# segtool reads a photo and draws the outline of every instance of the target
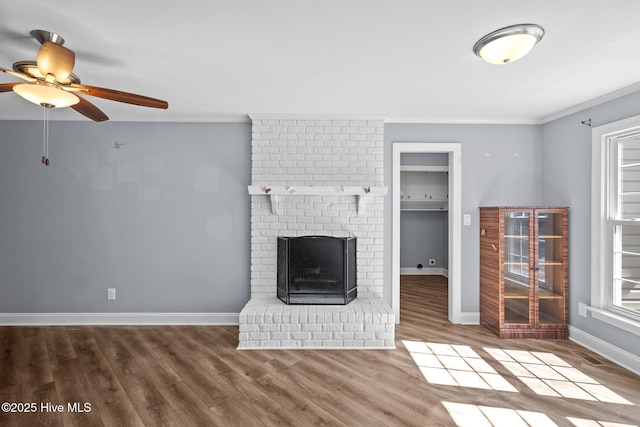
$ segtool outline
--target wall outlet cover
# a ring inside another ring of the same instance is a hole
[[[108,288],[107,291],[107,300],[116,300],[116,289],[114,288]]]
[[[434,265],[436,264],[436,260],[434,259],[429,259],[429,265]]]
[[[579,303],[578,306],[578,311],[579,315],[583,317],[587,317],[587,308],[586,304],[582,303]]]

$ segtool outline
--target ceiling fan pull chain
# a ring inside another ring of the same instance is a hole
[[[46,107],[43,106],[43,154],[42,159],[41,159],[43,164],[45,163],[46,155],[46,145],[47,125],[47,116]]]
[[[47,126],[46,133],[47,131],[46,138],[46,144],[45,157],[46,155],[45,165],[48,166],[49,164],[49,157],[48,159],[49,151],[49,137],[50,131],[49,133],[50,128],[49,115],[49,108],[45,106],[46,122],[46,128]]]
[[[43,106],[44,112],[44,116],[43,123],[44,121],[43,130],[43,150],[42,163],[47,166],[49,166],[48,150],[49,146],[49,133],[48,112],[48,108],[45,106]]]

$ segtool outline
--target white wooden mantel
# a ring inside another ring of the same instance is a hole
[[[320,196],[355,196],[358,216],[362,213],[367,196],[383,196],[387,194],[387,187],[370,187],[348,186],[261,186],[249,185],[248,189],[249,195],[261,195],[270,197],[271,209],[273,214],[279,214],[278,207],[279,198],[285,196],[305,196],[309,195]]]

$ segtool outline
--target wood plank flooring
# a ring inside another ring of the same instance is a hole
[[[640,421],[640,377],[567,340],[500,340],[483,327],[452,325],[447,320],[447,278],[436,276],[403,276],[401,284],[401,322],[396,329],[396,350],[279,351],[237,351],[238,327],[179,326],[127,327],[86,326],[52,327],[0,327],[0,402],[36,403],[35,413],[0,413],[0,426],[367,426],[544,425],[573,426],[581,419],[593,422],[637,425]],[[527,366],[527,358],[552,358],[551,354],[570,365],[559,369],[577,378],[562,384],[547,365]],[[519,360],[499,362],[494,349],[501,349]],[[478,373],[494,386],[477,389]],[[530,385],[551,384],[555,389],[541,387],[534,391]],[[57,405],[63,405],[62,412],[46,412]],[[465,363],[473,365],[476,373],[465,371]],[[69,411],[70,405],[85,412]],[[579,388],[589,387],[591,395]]]

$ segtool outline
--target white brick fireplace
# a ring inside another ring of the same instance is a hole
[[[275,348],[394,348],[395,314],[383,300],[383,218],[385,195],[383,163],[383,118],[311,117],[252,115],[252,185],[248,188],[251,199],[251,298],[240,314],[239,349]],[[344,237],[355,236],[357,240],[357,277],[358,297],[348,305],[287,305],[276,298],[277,264],[277,236],[305,236],[306,235]]]

